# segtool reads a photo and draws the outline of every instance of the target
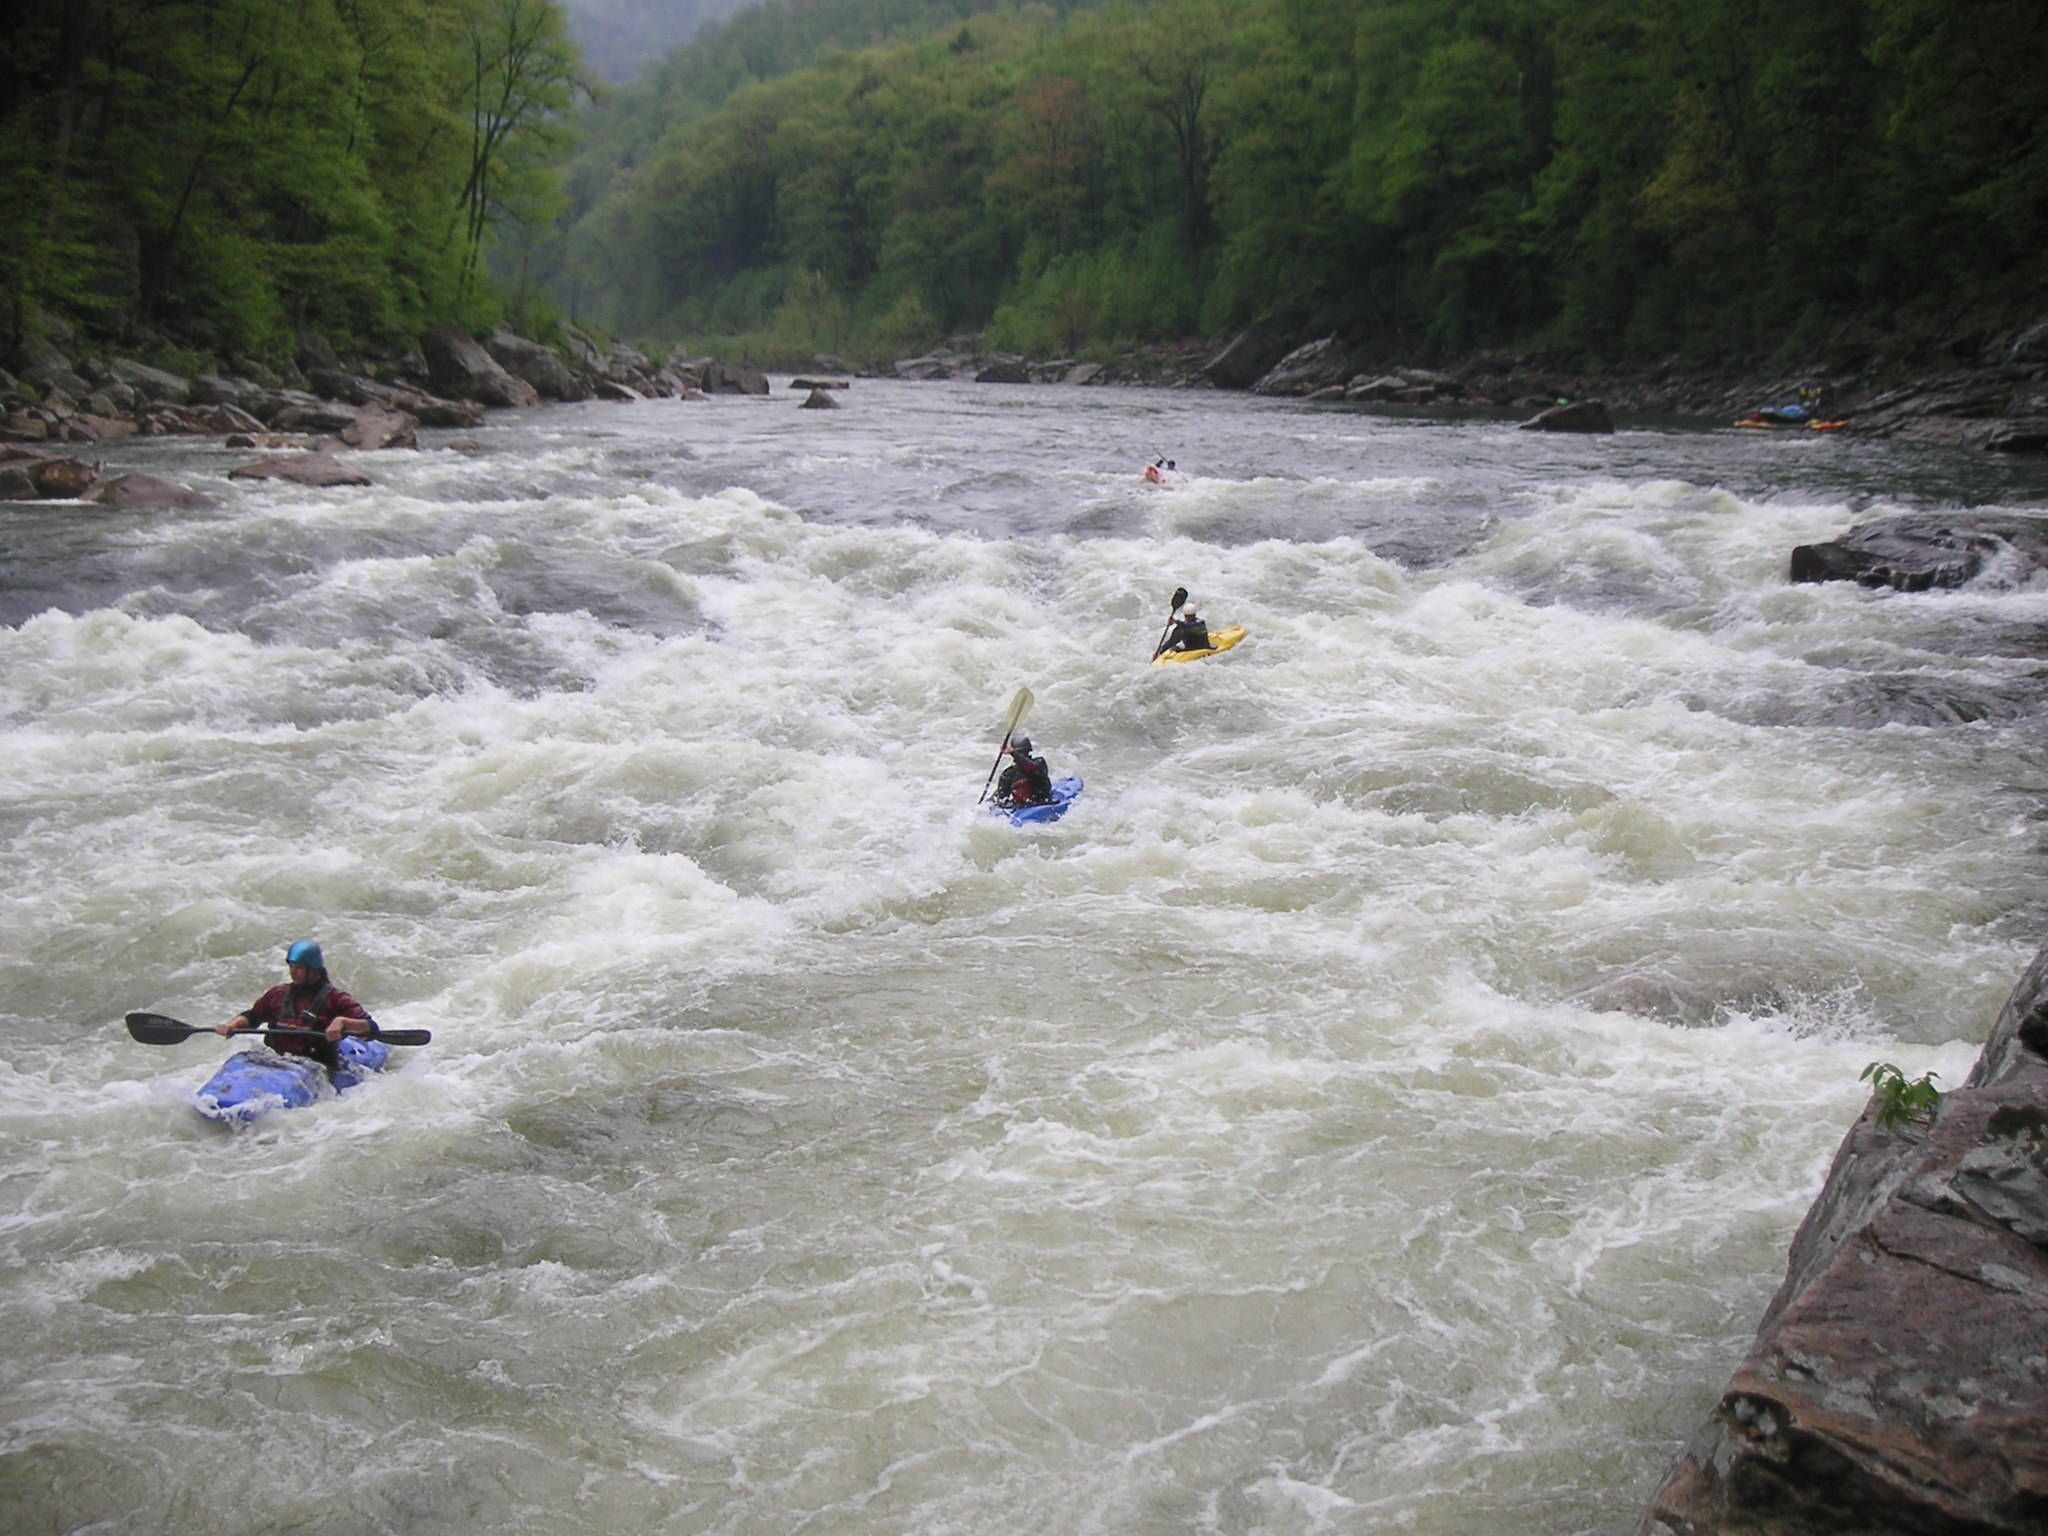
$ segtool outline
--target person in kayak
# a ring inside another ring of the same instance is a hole
[[[1200,617],[1195,607],[1190,605],[1174,621],[1170,635],[1160,654],[1170,651],[1180,652],[1211,649],[1212,643],[1207,624]]]
[[[269,1036],[269,1043],[281,1053],[314,1057],[331,1069],[340,1064],[335,1047],[345,1034],[372,1036],[378,1031],[374,1020],[354,997],[334,985],[328,975],[320,945],[315,942],[299,939],[285,951],[289,982],[269,989],[250,1008],[215,1027],[215,1033],[226,1036],[266,1025],[323,1031],[325,1040],[286,1036]]]
[[[1007,749],[1014,761],[1004,770],[998,782],[994,803],[1005,809],[1016,809],[1049,802],[1052,798],[1050,771],[1043,759],[1034,755],[1032,741],[1028,736],[1013,736]]]

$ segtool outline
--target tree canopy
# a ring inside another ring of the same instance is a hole
[[[2026,318],[2039,307],[2048,198],[2048,10],[2028,0],[1854,0],[1795,8],[1740,0],[1211,0],[1120,0],[1101,6],[891,0],[854,36],[836,0],[783,0],[729,21],[594,119],[574,196],[568,261],[579,309],[625,330],[749,335],[765,348],[884,350],[911,332],[989,326],[998,342],[1039,353],[1195,334],[1266,319],[1448,354],[1496,345],[1536,346],[1586,358],[1752,359],[1889,332],[1929,336]]]
[[[336,338],[400,337],[440,318],[487,319],[500,301],[478,268],[495,226],[506,219],[555,217],[564,117],[578,93],[577,59],[552,0],[22,0],[0,25],[0,176],[16,218],[0,253],[1,328],[18,343],[33,310],[56,310],[118,335],[149,329],[193,348],[258,355],[287,351],[301,327]]]

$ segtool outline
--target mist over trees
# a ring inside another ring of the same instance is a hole
[[[572,40],[577,44],[591,73],[599,80],[622,84],[696,35],[702,28],[762,0],[560,0]]]
[[[641,92],[595,116],[570,192],[576,213],[558,291],[580,313],[632,332],[747,337],[764,352],[883,352],[957,329],[986,327],[997,344],[1046,355],[1273,321],[1447,354],[1512,342],[1590,358],[1744,359],[1828,346],[1855,351],[1893,333],[1956,338],[2042,309],[2048,206],[2048,10],[2031,0],[1852,0],[1802,7],[1719,0],[1169,0],[1101,6],[1011,5],[937,22],[916,37],[816,51],[829,0],[751,11],[668,61]]]

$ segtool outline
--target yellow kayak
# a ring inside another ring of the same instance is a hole
[[[1165,652],[1154,658],[1153,665],[1187,662],[1203,659],[1231,649],[1245,637],[1246,630],[1241,624],[1214,630],[1210,632],[1211,646],[1205,649]]]

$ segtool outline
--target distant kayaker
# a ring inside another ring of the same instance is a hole
[[[1211,649],[1212,643],[1207,624],[1199,615],[1195,607],[1190,605],[1175,619],[1167,642],[1161,649],[1161,654],[1168,651],[1190,651]]]
[[[1011,737],[1007,750],[1014,762],[1002,772],[993,802],[1004,809],[1015,809],[1049,802],[1052,798],[1050,771],[1044,760],[1034,754],[1031,738],[1022,735]]]
[[[215,1027],[215,1033],[228,1037],[252,1028],[271,1026],[324,1031],[325,1040],[286,1036],[269,1036],[270,1044],[281,1053],[315,1057],[331,1068],[339,1064],[334,1047],[345,1034],[375,1035],[376,1023],[352,996],[331,983],[320,945],[301,939],[291,944],[285,954],[290,981],[267,990],[249,1009]]]

